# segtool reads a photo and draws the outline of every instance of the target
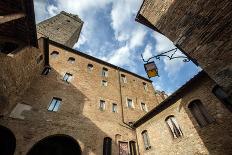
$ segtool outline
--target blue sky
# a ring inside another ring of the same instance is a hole
[[[57,14],[63,10],[70,13],[79,15],[80,18],[85,22],[78,42],[74,46],[75,49],[93,56],[136,73],[142,76],[147,77],[143,66],[143,62],[140,55],[143,54],[145,58],[149,58],[151,56],[168,50],[174,47],[173,43],[165,37],[143,25],[135,22],[135,17],[143,0],[35,0],[35,6],[36,22],[39,22]],[[160,77],[156,77],[151,79],[155,88],[159,90],[164,91],[169,95],[200,71],[192,62],[185,63],[180,59],[169,60],[166,58],[161,58],[161,60],[155,60],[158,68]],[[176,55],[183,55],[179,50]]]

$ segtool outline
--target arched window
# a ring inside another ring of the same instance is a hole
[[[109,137],[105,137],[104,139],[103,146],[103,155],[111,155],[112,141],[113,140]]]
[[[188,106],[189,109],[194,117],[198,123],[200,127],[203,127],[213,122],[214,120],[214,119],[208,112],[200,100],[195,100],[191,102]]]
[[[217,85],[217,86],[214,87],[212,91],[213,93],[225,106],[232,112],[232,96],[229,96],[221,87]]]
[[[71,57],[69,57],[68,62],[73,64],[75,62],[75,58]]]
[[[147,130],[145,130],[142,132],[142,136],[144,144],[145,149],[148,150],[151,148],[150,143],[150,142]]]
[[[103,67],[102,71],[102,75],[103,77],[107,77],[108,75],[108,69]]]
[[[59,54],[59,52],[55,51],[54,51],[50,54],[52,58],[56,58]]]
[[[180,127],[177,122],[175,117],[173,116],[168,116],[165,120],[171,132],[172,132],[173,138],[178,138],[183,136],[183,134]]]
[[[136,142],[134,141],[129,141],[130,153],[130,155],[137,155],[136,146]]]

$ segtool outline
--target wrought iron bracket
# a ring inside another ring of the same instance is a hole
[[[169,50],[165,52],[159,54],[151,57],[146,60],[144,59],[142,53],[141,56],[143,61],[147,63],[152,59],[155,58],[159,60],[160,60],[160,57],[168,57],[169,59],[170,60],[178,58],[183,58],[183,62],[188,62],[191,60],[186,56],[174,56],[178,49],[179,48],[176,48]],[[170,56],[166,54],[171,52],[174,52],[170,55],[172,56]]]

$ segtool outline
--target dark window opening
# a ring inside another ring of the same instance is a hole
[[[69,57],[68,62],[73,64],[75,62],[75,58],[71,57]]]
[[[131,141],[129,142],[130,150],[130,155],[137,155],[136,146],[136,142],[135,141]]]
[[[106,137],[104,138],[103,147],[103,155],[111,155],[112,143],[112,139],[108,137]]]
[[[8,54],[12,52],[18,48],[18,45],[14,43],[8,42],[0,42],[0,52],[6,54]]]
[[[93,65],[92,64],[88,64],[87,67],[89,71],[92,71],[93,69]]]
[[[232,96],[229,96],[221,87],[217,85],[217,86],[214,87],[212,91],[213,93],[225,106],[232,112]]]
[[[0,141],[0,155],[13,155],[15,151],[16,144],[16,140],[14,134],[8,129],[6,127],[0,126],[0,138],[1,136]]]
[[[214,119],[208,112],[205,107],[200,100],[195,100],[191,102],[188,106],[188,107],[190,110],[192,114],[196,120],[200,127],[202,127],[206,126],[214,121]]]
[[[56,58],[59,54],[59,52],[55,51],[54,50],[51,54],[52,59],[53,58]]]

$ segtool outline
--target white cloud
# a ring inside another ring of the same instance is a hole
[[[85,44],[85,43],[87,40],[83,33],[82,34],[81,32],[80,37],[77,43],[76,42],[73,48],[75,49],[78,48],[82,45]]]
[[[138,1],[132,0],[115,0],[117,1],[113,1],[113,4],[111,14],[111,20],[112,20],[111,24],[113,29],[114,29],[115,37],[118,41],[124,41],[129,39],[131,34],[133,30],[134,24],[133,22],[129,22],[130,20],[134,20],[133,14],[136,14],[141,3],[141,0],[136,0]]]
[[[152,57],[152,46],[149,44],[147,44],[143,53],[143,57],[146,61],[147,60],[151,57]]]
[[[138,27],[135,31],[132,32],[132,36],[130,40],[130,48],[135,48],[143,45],[143,43],[146,33],[147,33],[146,30],[143,29]]]
[[[58,12],[58,8],[56,6],[52,5],[48,5],[47,9],[50,16],[55,16]]]
[[[35,0],[34,5],[35,10],[35,14],[36,22],[39,22],[47,18],[48,14],[46,10],[46,0]]]
[[[114,52],[112,56],[110,56],[110,59],[109,57],[108,62],[113,64],[116,65],[121,66],[126,65],[130,65],[131,62],[130,57],[131,56],[129,47],[127,46],[129,45],[126,45],[120,48],[115,51]]]

